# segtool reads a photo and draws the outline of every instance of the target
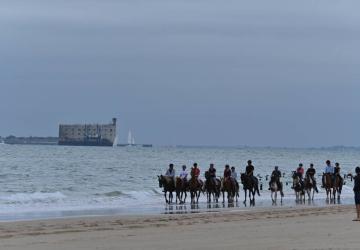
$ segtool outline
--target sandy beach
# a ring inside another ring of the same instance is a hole
[[[359,249],[360,241],[359,237],[360,229],[360,222],[354,222],[354,206],[335,205],[326,207],[297,207],[291,208],[251,209],[247,211],[226,211],[210,213],[196,214],[141,216],[111,216],[84,218],[80,218],[0,223],[0,249],[26,249],[30,250],[69,249],[161,249],[276,249]]]

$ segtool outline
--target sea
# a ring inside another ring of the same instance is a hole
[[[325,191],[320,188],[321,176],[327,159],[340,163],[342,175],[354,172],[354,168],[360,164],[360,148],[335,147],[331,148],[305,148],[299,149],[285,148],[215,147],[155,147],[147,148],[135,146],[123,147],[82,147],[60,146],[26,145],[13,145],[1,144],[0,149],[0,221],[10,221],[87,216],[116,215],[129,215],[183,213],[193,213],[213,211],[218,211],[222,209],[244,210],[277,206],[326,206],[330,203],[353,204],[352,180],[347,177],[340,200],[331,201],[326,199]],[[186,204],[181,205],[165,203],[162,190],[159,186],[157,175],[164,174],[170,162],[175,165],[175,170],[179,173],[182,165],[187,165],[189,170],[194,162],[199,164],[202,177],[210,163],[214,163],[218,173],[222,174],[225,163],[236,167],[238,174],[244,172],[246,163],[251,158],[255,167],[255,175],[259,176],[262,188],[260,197],[256,197],[255,207],[243,203],[244,194],[241,190],[239,202],[231,204],[221,202],[208,204],[203,194],[198,205],[189,205],[189,197]],[[295,170],[299,163],[303,163],[306,170],[310,163],[314,164],[317,171],[317,177],[319,192],[315,197],[314,201],[298,204],[295,200],[294,192],[291,188],[291,172]],[[284,174],[283,182],[285,195],[282,203],[272,204],[266,175],[270,175],[276,164]]]

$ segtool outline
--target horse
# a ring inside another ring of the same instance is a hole
[[[211,196],[213,196],[213,200],[217,203],[220,195],[221,183],[219,179],[216,179],[214,182],[211,178],[208,171],[206,171],[205,174],[205,188],[207,195],[207,200],[210,204],[211,200]]]
[[[324,173],[323,175],[324,183],[324,187],[326,191],[327,199],[329,199],[329,195],[331,199],[332,195],[332,190],[333,186],[332,179],[332,174],[330,173]],[[333,194],[334,199],[335,198],[335,194]]]
[[[281,192],[280,186],[278,186],[278,178],[274,176],[272,176],[270,182],[271,197],[273,204],[276,204],[277,202],[277,193],[280,192]],[[280,201],[282,205],[282,199],[283,195],[281,194],[280,193],[281,200]]]
[[[198,203],[199,197],[200,197],[200,193],[203,191],[202,182],[203,181],[199,180],[193,176],[190,180],[189,183],[189,188],[191,199],[191,204]]]
[[[315,188],[315,184],[313,179],[310,175],[306,175],[305,179],[304,180],[304,187],[306,192],[308,196],[309,201],[314,199]],[[312,194],[311,196],[311,192],[312,190]]]
[[[160,175],[159,177],[158,175],[159,186],[160,188],[164,188],[163,189],[165,200],[167,204],[171,204],[173,200],[173,193],[175,190],[175,184],[173,178]],[[169,192],[169,199],[167,199],[167,192]]]
[[[305,195],[304,186],[301,182],[300,176],[298,174],[294,173],[293,176],[293,184],[292,188],[294,189],[296,198],[296,201],[304,201],[305,203]]]
[[[182,204],[186,202],[187,195],[188,183],[186,180],[179,177],[176,177],[176,186],[175,184],[176,190],[176,204],[179,199],[179,203]],[[182,199],[184,195],[184,200],[182,200]]]
[[[223,199],[223,203],[225,203],[225,192],[227,192],[228,203],[233,203],[235,198],[237,203],[239,195],[238,193],[239,189],[237,185],[236,184],[235,180],[232,180],[230,177],[225,179],[223,178],[221,178],[221,188]]]
[[[243,185],[243,189],[245,193],[245,199],[243,203],[246,204],[247,191],[249,191],[250,206],[251,205],[255,205],[255,195],[256,191],[259,197],[260,196],[258,184],[258,180],[256,177],[250,176],[244,173],[241,173],[241,182]]]
[[[337,175],[339,174],[335,175],[334,179],[333,188],[333,197],[335,200],[336,192],[338,194],[337,199],[341,199],[340,198],[342,188],[342,184],[343,185],[339,175]]]

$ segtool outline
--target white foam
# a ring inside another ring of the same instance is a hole
[[[21,204],[25,203],[39,203],[46,202],[46,203],[60,200],[66,198],[66,197],[63,193],[59,192],[49,193],[39,192],[36,192],[32,193],[17,193],[8,195],[4,195],[0,196],[0,202],[3,203],[17,203]]]

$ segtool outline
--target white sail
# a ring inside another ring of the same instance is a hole
[[[132,143],[132,135],[130,129],[128,133],[128,138],[127,142],[130,146]]]
[[[135,145],[135,140],[133,136],[132,141],[132,145]]]
[[[113,143],[113,147],[117,147],[118,141],[118,137],[116,136]]]

